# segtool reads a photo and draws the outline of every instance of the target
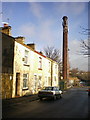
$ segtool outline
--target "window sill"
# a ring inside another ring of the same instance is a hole
[[[25,64],[22,65],[30,67],[29,66],[31,65]]]
[[[24,90],[28,90],[28,87],[22,89],[24,92]]]
[[[42,70],[42,68],[38,68],[38,70]]]

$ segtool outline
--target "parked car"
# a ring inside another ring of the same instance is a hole
[[[55,100],[55,99],[63,97],[62,96],[62,91],[58,88],[60,87],[55,87],[49,86],[51,87],[46,87],[40,91],[38,92],[38,96],[40,99],[41,101],[42,99],[43,98],[51,98]]]
[[[88,94],[90,97],[90,87],[88,90]]]

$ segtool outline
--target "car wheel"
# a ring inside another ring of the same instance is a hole
[[[62,98],[62,95],[60,95],[60,98]]]
[[[42,98],[39,99],[42,100]]]
[[[56,100],[56,96],[55,97],[54,95],[53,100]]]
[[[61,95],[58,95],[58,99],[60,99]]]

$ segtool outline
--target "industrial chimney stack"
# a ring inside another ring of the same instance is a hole
[[[62,70],[63,74],[63,79],[66,80],[67,80],[68,72],[68,18],[69,17],[65,16],[63,18],[63,25],[62,23],[63,27],[63,72]]]

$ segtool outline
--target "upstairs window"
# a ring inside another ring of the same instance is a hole
[[[25,58],[24,63],[27,64],[28,62],[28,53],[29,53],[26,49],[25,51]]]
[[[57,75],[57,65],[55,65],[55,72]]]
[[[49,61],[49,73],[51,70],[51,65]]]
[[[54,80],[56,83],[56,76],[54,76]]]
[[[42,59],[43,58],[39,57],[39,64],[38,69],[41,70],[42,70]]]

